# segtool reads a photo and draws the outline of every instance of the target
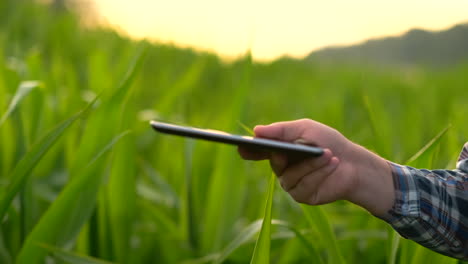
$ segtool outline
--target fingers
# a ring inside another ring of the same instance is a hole
[[[270,160],[270,165],[273,171],[277,176],[282,175],[284,171],[287,167],[289,165],[288,162],[288,158],[286,155],[278,153],[271,153]]]
[[[255,161],[269,159],[270,161],[270,165],[272,169],[276,175],[281,175],[284,170],[288,165],[288,157],[285,155],[278,153],[274,153],[258,151],[250,149],[245,147],[239,146],[238,151],[240,155],[243,159],[250,160],[257,160]]]
[[[339,162],[338,157],[332,157],[328,164],[308,174],[301,178],[294,188],[290,189],[289,193],[297,202],[304,203],[312,205],[316,205],[321,204],[326,202],[330,202],[328,197],[333,197],[333,194],[320,195],[320,187],[321,183],[337,169]]]
[[[289,190],[293,189],[304,176],[314,172],[327,165],[330,161],[333,155],[329,149],[325,149],[322,156],[304,160],[296,164],[289,167],[285,170],[283,170],[281,174],[276,174],[281,176],[279,177],[280,183],[284,190],[288,192]]]
[[[282,141],[318,146],[324,148],[324,154],[320,157],[303,160],[295,160],[294,157],[276,153],[265,153],[239,148],[239,152],[244,159],[256,160],[269,159],[272,168],[275,174],[279,176],[279,180],[283,188],[297,201],[302,203],[315,204],[334,201],[340,195],[339,184],[344,185],[335,178],[340,178],[340,174],[334,174],[341,159],[346,160],[347,156],[343,154],[350,142],[340,133],[337,130],[315,121],[307,119],[275,123],[265,126],[261,125],[254,127],[255,137],[274,139]],[[325,181],[328,177],[329,181]]]
[[[300,138],[306,129],[310,129],[310,127],[313,123],[313,120],[304,119],[299,120],[274,123],[269,125],[263,126],[264,125],[259,125],[254,128],[255,135],[258,137],[276,139],[278,140],[292,142]]]

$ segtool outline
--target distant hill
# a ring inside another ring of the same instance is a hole
[[[457,64],[464,62],[468,62],[468,24],[462,24],[443,31],[427,31],[419,29],[411,30],[401,36],[369,40],[361,44],[345,47],[336,47],[326,48],[312,53],[306,57],[305,61],[317,61],[361,63],[393,64],[400,65],[416,65],[447,66]]]

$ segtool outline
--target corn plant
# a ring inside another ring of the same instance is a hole
[[[156,134],[147,122],[153,119],[216,129],[243,134],[255,125],[307,117],[335,127],[352,140],[393,161],[428,168],[452,168],[468,129],[466,99],[468,95],[466,74],[468,63],[435,70],[423,65],[403,68],[337,64],[329,65],[286,58],[267,63],[254,62],[249,53],[233,62],[224,62],[215,55],[146,41],[137,41],[121,35],[110,29],[83,27],[75,11],[26,0],[20,1],[6,0],[0,2],[0,166],[0,263],[330,263],[426,263],[431,260],[441,263],[455,263],[459,261],[439,255],[401,238],[383,222],[352,204],[342,201],[315,207],[299,205],[278,187],[267,162],[250,162],[241,160],[234,147]]]

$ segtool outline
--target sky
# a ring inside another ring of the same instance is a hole
[[[299,58],[305,56],[314,50],[329,46],[346,45],[355,44],[371,38],[402,34],[412,28],[419,28],[431,30],[442,30],[461,22],[468,22],[468,0],[384,0],[355,0],[351,1],[339,0],[285,0],[281,1],[273,0],[164,0],[93,0],[96,10],[106,24],[116,28],[135,38],[147,38],[162,43],[170,43],[182,47],[188,47],[200,50],[214,52],[225,58],[234,58],[242,55],[250,50],[254,59],[264,61],[272,60],[285,55]]]

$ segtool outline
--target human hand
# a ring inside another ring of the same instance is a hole
[[[239,152],[242,158],[249,160],[258,160],[269,159],[271,167],[279,179],[282,188],[286,191],[298,202],[313,205],[328,203],[338,200],[345,199],[360,205],[377,215],[382,215],[386,213],[393,203],[393,183],[387,162],[373,153],[353,143],[336,130],[321,123],[308,119],[274,123],[266,126],[256,126],[254,130],[256,137],[273,139],[283,141],[311,145],[324,148],[324,154],[319,157],[313,157],[297,162],[292,162],[290,157],[280,153],[271,153],[254,151],[244,147],[239,147]],[[385,180],[386,187],[382,188],[381,178]],[[377,175],[384,175],[382,178]]]

